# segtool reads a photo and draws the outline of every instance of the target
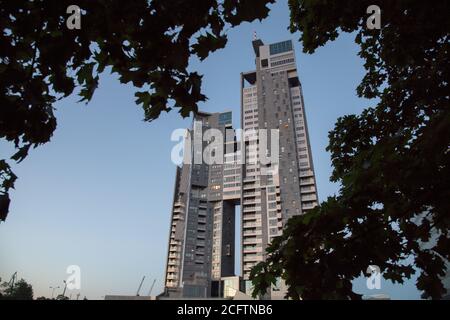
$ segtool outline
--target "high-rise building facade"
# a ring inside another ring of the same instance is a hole
[[[266,258],[265,249],[275,236],[279,236],[290,217],[302,214],[316,206],[318,202],[316,185],[301,85],[298,77],[292,41],[287,41],[266,45],[260,40],[253,40],[255,54],[256,70],[241,74],[241,126],[243,134],[236,142],[231,125],[231,113],[197,114],[188,141],[202,141],[200,146],[195,147],[195,143],[189,143],[191,151],[189,158],[193,159],[206,148],[208,139],[195,139],[196,135],[201,135],[211,128],[221,131],[223,135],[224,162],[220,164],[185,164],[177,170],[166,273],[166,290],[174,295],[197,297],[208,297],[220,290],[221,279],[234,275],[235,213],[236,204],[241,206],[241,276],[248,281],[251,268]],[[273,287],[268,297],[277,298],[284,294],[284,286],[281,282],[278,287]],[[267,131],[267,139],[261,134]],[[247,282],[247,291],[251,290]]]
[[[237,146],[231,124],[232,112],[216,113],[211,114],[202,112],[195,116],[192,127],[187,133],[185,141],[185,152],[183,164],[177,168],[176,175],[166,271],[165,287],[168,294],[174,297],[208,297],[219,294],[214,292],[222,277],[232,276],[235,272],[235,208],[240,198],[240,168],[235,160],[237,152]],[[219,144],[218,149],[208,153],[207,146],[210,141],[216,134],[224,138]],[[218,157],[226,160],[215,162],[211,160],[205,161],[205,155],[210,156],[214,152],[218,152]]]
[[[242,174],[242,231],[241,235],[242,247],[242,275],[244,280],[248,280],[251,268],[256,264],[265,259],[265,249],[273,238],[281,234],[283,228],[290,217],[301,214],[316,206],[318,202],[316,185],[301,85],[298,76],[293,46],[291,41],[287,41],[266,45],[260,40],[253,40],[253,46],[255,54],[256,70],[241,74],[241,125],[244,131],[265,129],[269,130],[274,129],[278,130],[278,145],[279,149],[278,170],[273,170],[271,175],[259,161],[243,165]],[[266,148],[271,153],[271,144],[252,143],[246,140],[245,147],[246,161],[254,148]],[[273,288],[272,294],[282,293],[283,289]]]

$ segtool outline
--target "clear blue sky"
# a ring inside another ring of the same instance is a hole
[[[162,292],[175,168],[170,159],[171,148],[176,144],[169,139],[173,129],[189,127],[190,120],[181,118],[176,112],[164,114],[154,123],[143,123],[143,112],[134,102],[134,88],[119,83],[114,75],[104,73],[100,85],[89,105],[77,103],[78,97],[69,98],[57,104],[58,127],[50,143],[31,151],[30,157],[14,168],[19,177],[12,195],[12,203],[8,220],[0,225],[0,277],[7,281],[14,271],[33,285],[36,297],[51,294],[49,286],[62,286],[62,280],[66,278],[66,267],[73,264],[81,266],[81,297],[100,298],[106,294],[135,294],[142,276],[147,275],[141,294],[147,294],[153,277],[157,279],[153,294]],[[357,55],[358,49],[351,35],[344,35],[311,55],[303,55],[297,35],[288,32],[289,13],[286,1],[278,1],[272,8],[269,18],[261,22],[247,23],[229,31],[229,42],[225,49],[215,52],[204,62],[193,61],[191,67],[204,75],[203,89],[209,100],[200,106],[206,112],[233,110],[235,127],[239,125],[240,91],[240,72],[254,69],[254,55],[251,43],[253,31],[266,43],[290,39],[294,40],[300,79],[303,87],[319,195],[321,200],[337,192],[338,186],[328,181],[331,172],[330,155],[325,151],[328,141],[327,136],[339,116],[360,112],[372,102],[356,97],[355,90],[364,73],[361,60]],[[418,298],[419,294],[411,282],[401,287],[383,282],[380,292],[365,290],[365,282],[362,278],[354,284],[359,293],[388,293],[394,298]],[[13,151],[10,145],[0,143],[0,158],[9,157]]]

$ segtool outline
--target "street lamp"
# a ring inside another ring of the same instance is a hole
[[[51,298],[53,299],[54,297],[54,293],[55,289],[59,289],[60,287],[59,286],[55,287],[50,286],[49,288],[52,289],[52,294]]]
[[[63,295],[62,293],[63,297],[65,297],[66,287],[67,289],[67,284],[66,280],[63,280],[64,284],[64,286]]]

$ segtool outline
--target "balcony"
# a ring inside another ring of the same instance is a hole
[[[177,280],[178,278],[178,276],[176,275],[167,275],[167,280]]]
[[[261,199],[244,199],[243,203],[245,208],[245,206],[252,206],[256,207],[261,206]]]
[[[253,183],[256,181],[256,176],[248,176],[243,179],[244,184]]]
[[[169,259],[179,259],[180,257],[181,256],[177,253],[169,253]]]
[[[243,233],[244,238],[246,236],[253,236],[262,235],[262,231],[260,230],[244,230]]]
[[[243,228],[249,228],[260,227],[260,224],[249,222],[244,222],[243,224]]]
[[[309,171],[300,171],[300,177],[312,177],[313,175],[313,174],[312,170],[307,170]]]
[[[250,183],[252,184],[244,184],[243,189],[246,190],[251,189],[255,189],[257,187],[255,183]]]
[[[197,236],[197,240],[202,241],[203,241],[207,238],[206,237],[205,233],[198,233]]]
[[[259,206],[244,206],[242,213],[243,212],[253,212],[260,211],[261,209],[261,207]]]
[[[308,210],[313,208],[317,206],[317,205],[315,202],[313,203],[302,204],[302,209],[304,210]]]
[[[184,212],[184,208],[180,207],[175,207],[174,206],[173,211],[174,214],[178,213],[182,213]]]
[[[300,185],[302,186],[314,184],[314,179],[312,178],[303,178],[302,180],[301,178]]]
[[[243,216],[243,220],[255,220],[259,217],[257,215],[253,214],[246,214],[244,215]]]
[[[197,247],[205,247],[205,241],[201,240],[197,240],[199,241],[195,241],[197,242],[195,243]]]
[[[252,238],[244,239],[243,241],[243,245],[252,245],[262,243],[255,237],[250,237]]]
[[[256,262],[253,263],[244,265],[244,272],[248,271],[252,271],[251,270],[256,264]]]
[[[169,250],[169,253],[179,253],[180,251],[178,246],[171,246]]]
[[[262,253],[262,247],[252,246],[253,247],[243,248],[243,254],[246,255],[244,254],[249,254]]]
[[[307,187],[301,187],[300,190],[301,194],[306,194],[310,193],[315,192],[315,190],[314,186],[309,186]]]
[[[179,266],[180,264],[181,263],[177,260],[169,260],[168,265],[171,266]]]
[[[243,261],[246,262],[253,262],[260,261],[262,260],[262,256],[261,255],[253,254],[244,254],[243,257]]]
[[[315,193],[311,194],[306,194],[301,196],[301,200],[304,201],[313,201],[317,200],[317,198],[315,194]]]

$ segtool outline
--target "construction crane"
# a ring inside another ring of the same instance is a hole
[[[14,285],[17,278],[17,272],[14,272],[9,281],[5,286],[0,286],[0,294],[9,292],[11,293],[14,288]]]
[[[12,290],[14,286],[16,278],[17,278],[17,270],[12,276],[8,284],[9,289]]]
[[[145,278],[145,277],[144,275],[137,290],[136,296],[139,296],[139,293],[140,291]]]
[[[151,293],[155,284],[156,280],[157,279],[154,279],[152,284],[148,293],[148,296],[151,296]]]

